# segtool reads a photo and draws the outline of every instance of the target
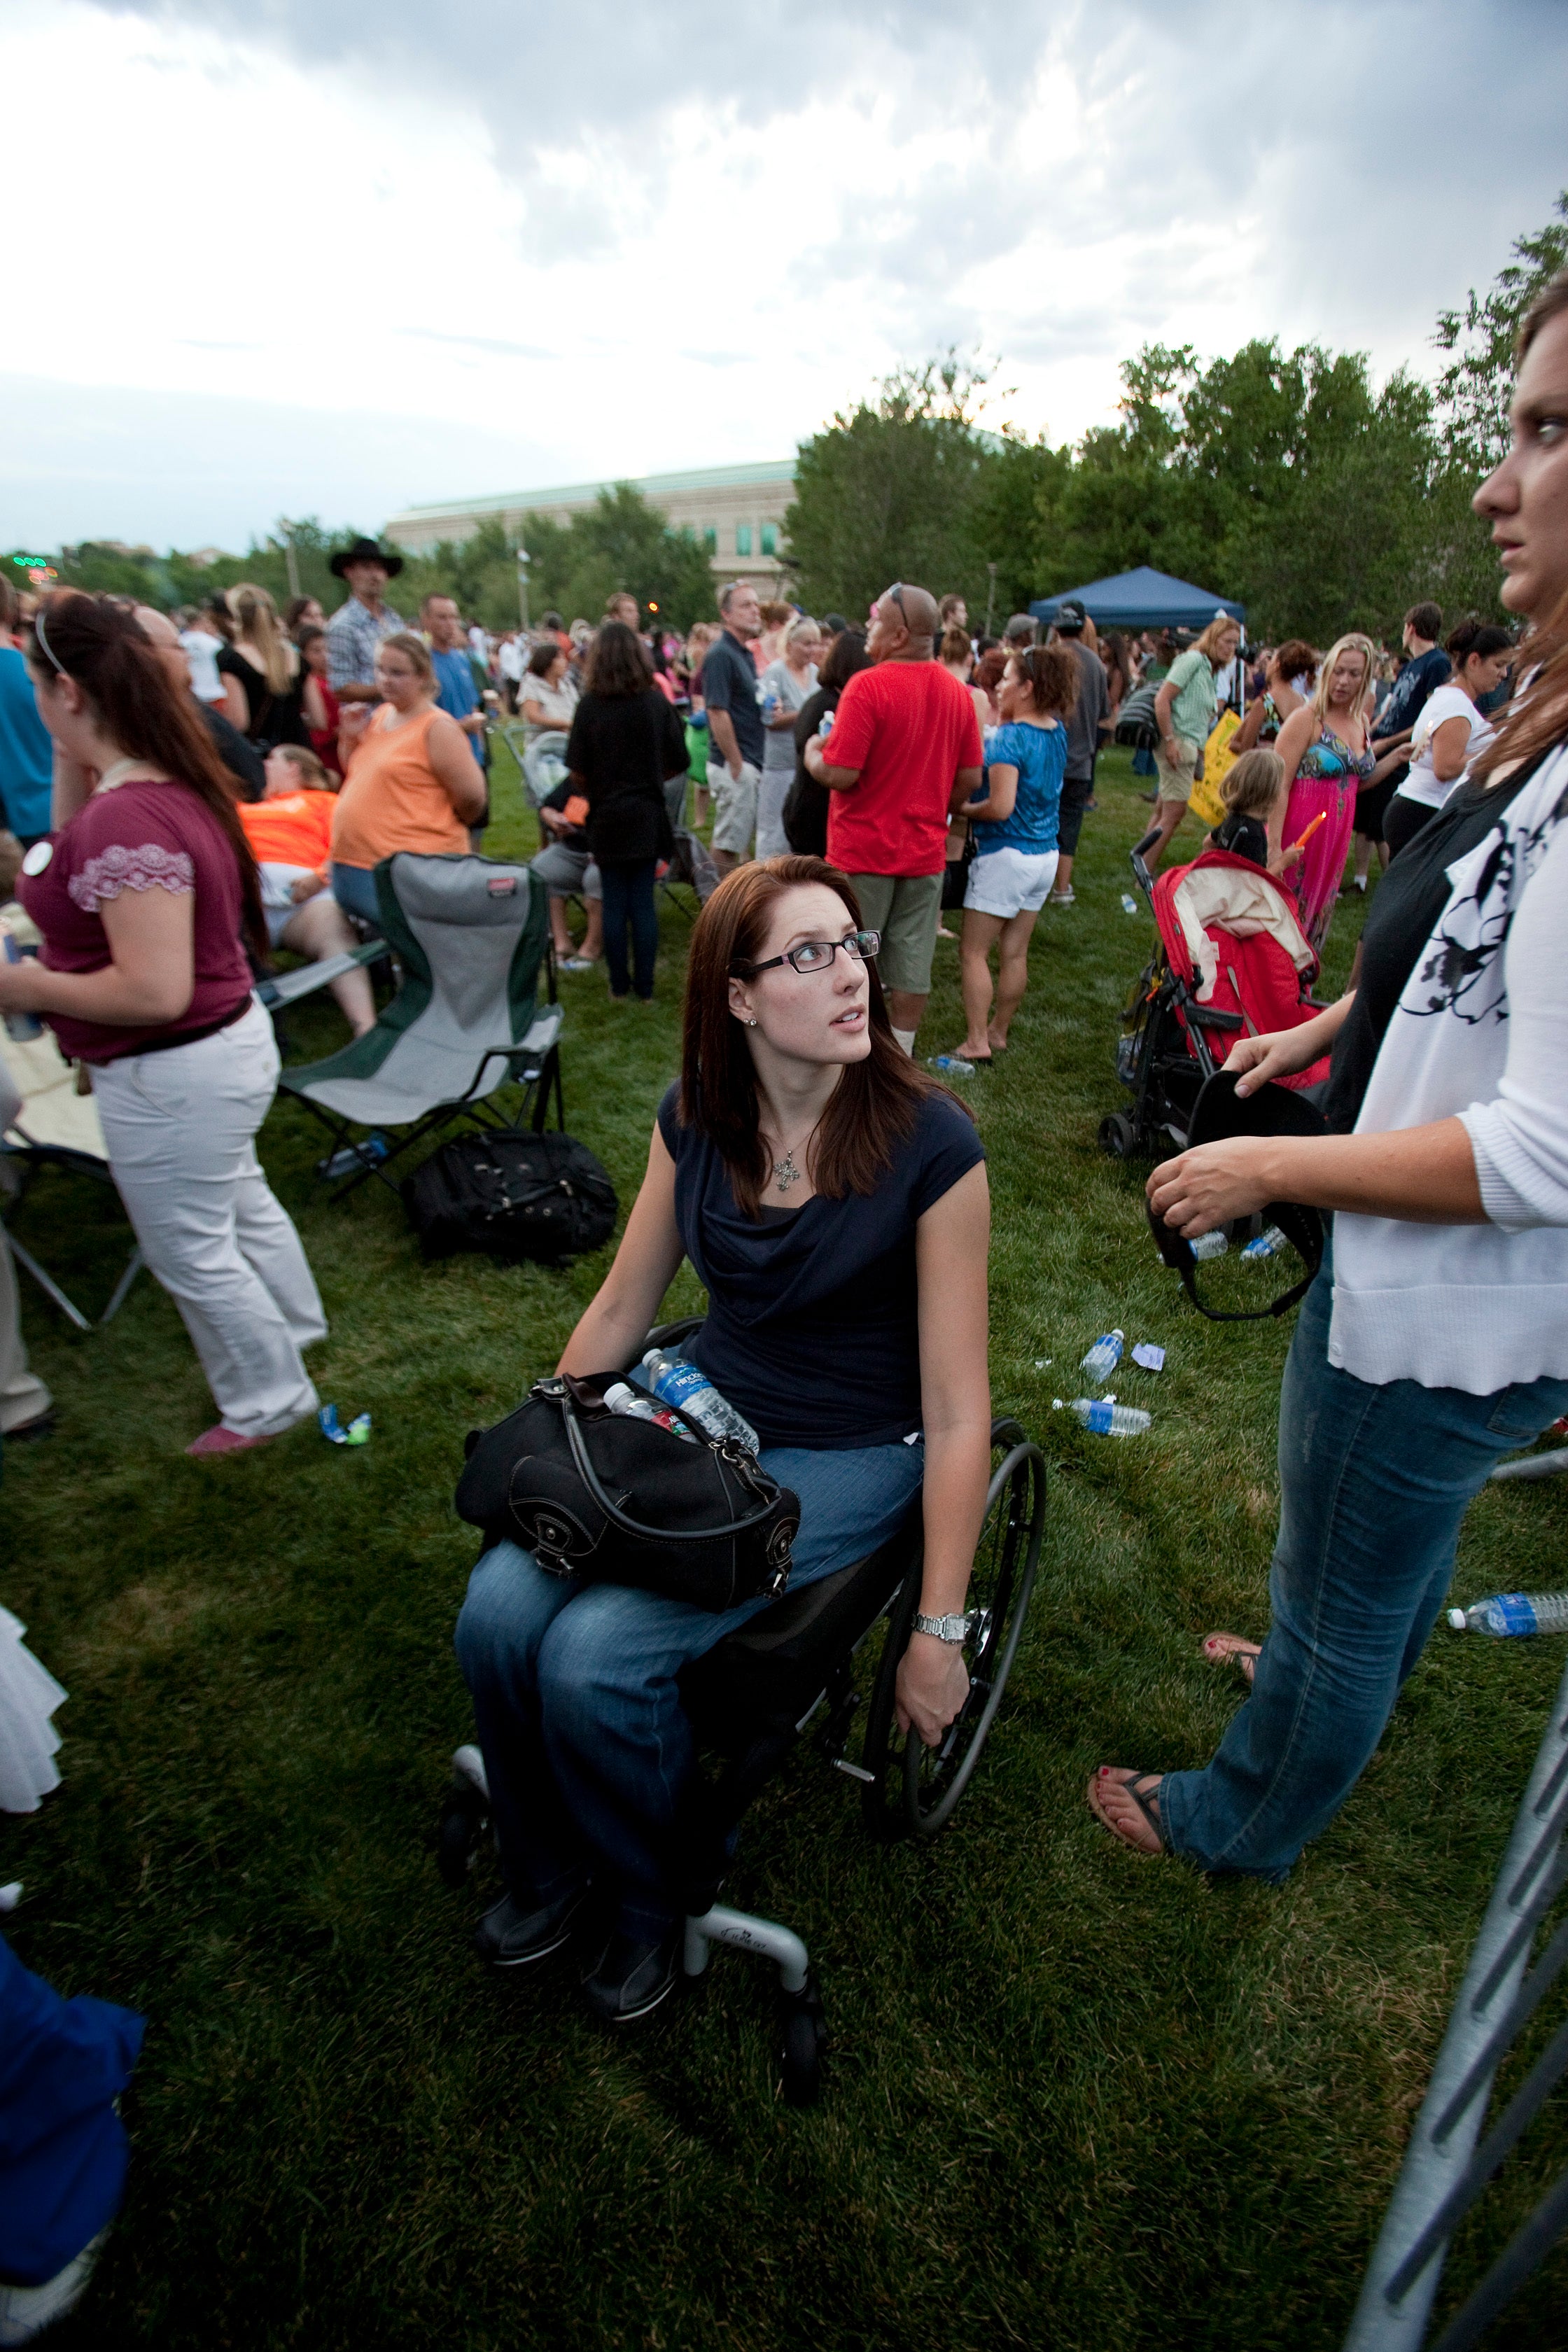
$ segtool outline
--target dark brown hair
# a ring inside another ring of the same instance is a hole
[[[1534,341],[1551,320],[1568,309],[1568,268],[1557,272],[1534,298],[1521,320],[1517,332],[1514,355],[1516,365],[1522,362]]]
[[[945,665],[966,661],[972,657],[973,651],[972,643],[967,629],[955,625],[945,626],[938,648],[938,657]]]
[[[840,693],[851,677],[873,666],[867,649],[866,633],[862,628],[846,626],[835,639],[818,672],[818,687]]]
[[[1471,615],[1457,625],[1445,641],[1444,647],[1457,670],[1471,655],[1486,659],[1513,648],[1514,640],[1508,630],[1497,625],[1482,623],[1477,615]]]
[[[1425,601],[1411,607],[1405,614],[1404,625],[1410,627],[1420,636],[1431,641],[1438,640],[1441,631],[1441,609],[1435,602]]]
[[[625,623],[605,620],[598,629],[586,664],[585,692],[605,697],[629,697],[640,693],[652,685],[654,670],[639,635]]]
[[[1075,709],[1081,680],[1078,656],[1062,648],[1036,646],[1019,648],[1009,655],[1009,665],[1016,667],[1028,686],[1035,711],[1041,717],[1061,716]]]
[[[728,1167],[737,1203],[747,1216],[756,1218],[769,1162],[761,1136],[754,1068],[743,1026],[729,1007],[729,979],[761,954],[778,900],[791,888],[823,884],[843,900],[851,928],[863,923],[858,901],[847,877],[817,857],[794,855],[744,864],[725,878],[702,908],[693,930],[685,991],[680,1119],[713,1143]],[[864,1060],[846,1065],[817,1130],[812,1166],[816,1190],[829,1199],[873,1192],[898,1144],[912,1131],[921,1106],[929,1096],[945,1091],[905,1055],[893,1036],[875,963],[869,965],[869,1053]]]
[[[117,599],[66,588],[47,595],[28,626],[27,659],[39,678],[47,681],[63,673],[79,685],[108,735],[128,755],[166,771],[169,789],[188,789],[212,811],[230,844],[240,873],[245,938],[258,959],[265,961],[269,947],[255,860],[237,814],[233,783],[202,720],[194,697],[174,686],[159,653],[128,606]]]
[[[556,660],[563,658],[563,650],[558,644],[552,642],[535,646],[530,655],[526,675],[537,677],[545,677]]]
[[[1320,658],[1316,649],[1306,641],[1288,639],[1276,649],[1275,665],[1281,677],[1289,683],[1300,675],[1311,675],[1318,669]]]

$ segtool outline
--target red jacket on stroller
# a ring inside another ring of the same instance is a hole
[[[1314,1017],[1317,1009],[1308,1001],[1319,971],[1318,959],[1301,929],[1294,898],[1280,881],[1252,861],[1212,847],[1184,866],[1166,870],[1153,881],[1152,909],[1167,961],[1200,1003],[1241,1015],[1250,1034],[1291,1029]],[[1326,1078],[1330,1061],[1326,1055],[1302,1072],[1277,1082],[1298,1090]]]

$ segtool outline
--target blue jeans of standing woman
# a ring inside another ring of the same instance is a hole
[[[632,936],[634,968],[632,983],[639,999],[651,999],[659,932],[654,898],[656,861],[647,860],[629,865],[602,865],[604,942],[611,995],[623,998],[627,992],[626,929],[629,922]]]
[[[379,929],[379,909],[374,869],[358,868],[334,861],[331,866],[331,888],[336,903],[346,912]]]
[[[458,1661],[473,1698],[504,1876],[519,1907],[531,1911],[593,1874],[617,1903],[619,1929],[640,1941],[658,1941],[679,1915],[674,1843],[679,1809],[695,1766],[694,1741],[676,1682],[678,1672],[767,1605],[767,1596],[719,1613],[635,1589],[551,1575],[518,1545],[506,1540],[485,1553],[474,1570],[455,1635]],[[841,1452],[764,1448],[762,1465],[799,1496],[802,1512],[790,1583],[792,1591],[865,1556],[898,1530],[923,1477],[923,1445],[896,1444]]]
[[[1256,1664],[1252,1695],[1233,1719],[1215,1755],[1203,1771],[1166,1773],[1156,1794],[1167,1844],[1205,1870],[1243,1873],[1277,1883],[1340,1809],[1377,1747],[1401,1687],[1418,1659],[1448,1590],[1462,1518],[1500,1456],[1531,1442],[1568,1408],[1568,1380],[1537,1379],[1484,1396],[1402,1380],[1376,1386],[1329,1364],[1332,1250],[1303,1304],[1283,1378],[1279,1441],[1282,1512],[1270,1577],[1271,1626]]]

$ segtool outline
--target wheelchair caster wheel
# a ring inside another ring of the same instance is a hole
[[[1099,1131],[1099,1140],[1101,1150],[1113,1159],[1125,1160],[1133,1156],[1136,1150],[1136,1134],[1131,1121],[1122,1113],[1112,1113],[1101,1120]]]
[[[454,1782],[445,1794],[438,1822],[437,1843],[437,1865],[444,1882],[449,1886],[460,1890],[473,1866],[488,1817],[478,1791],[468,1782]]]
[[[784,2099],[791,2106],[805,2107],[817,2104],[821,2095],[822,2056],[827,2043],[821,2000],[814,1979],[809,1979],[801,1994],[783,1996],[783,2037],[780,2062]]]

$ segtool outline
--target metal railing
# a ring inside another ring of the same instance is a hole
[[[1568,1675],[1565,1671],[1381,2231],[1345,2344],[1345,2352],[1420,2352],[1451,2236],[1568,2068],[1568,2021],[1559,2027],[1485,2137],[1480,2137],[1494,2074],[1568,1960],[1568,1919],[1558,1926],[1531,1968],[1529,1964],[1538,1931],[1568,1878]],[[1565,2170],[1521,2226],[1468,2299],[1427,2347],[1427,2352],[1460,2352],[1475,2344],[1568,2226],[1568,2175]]]

